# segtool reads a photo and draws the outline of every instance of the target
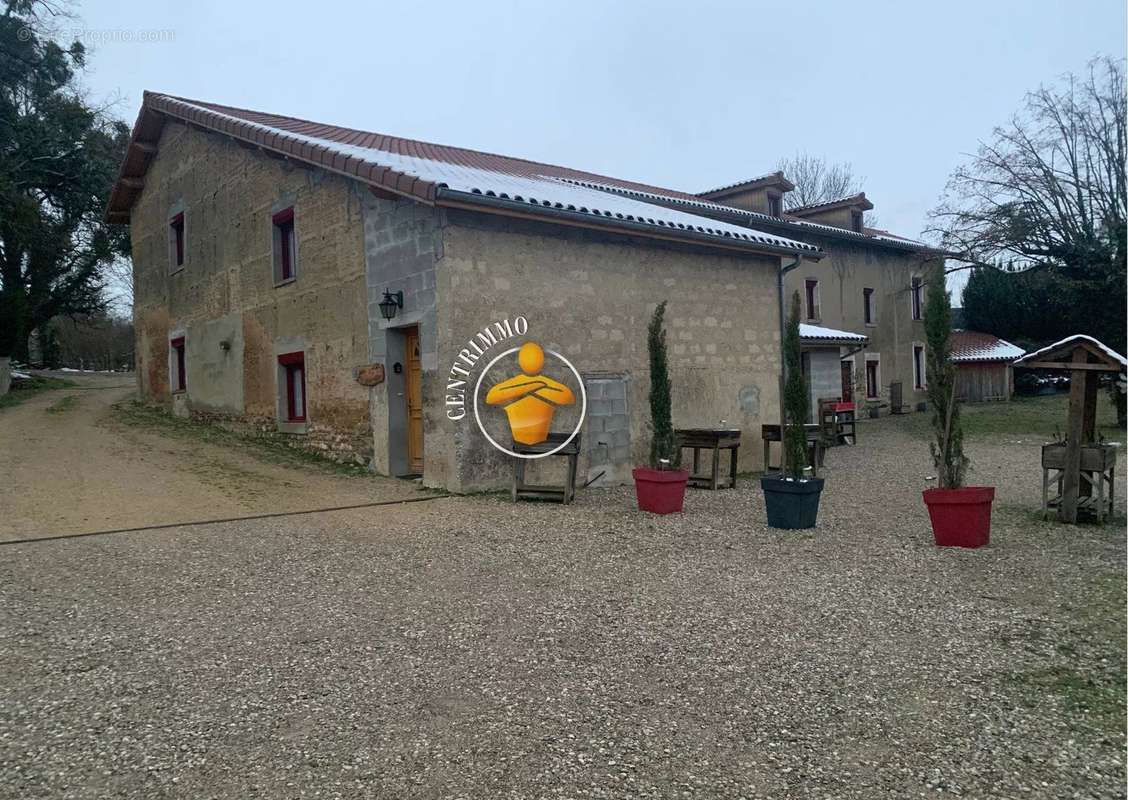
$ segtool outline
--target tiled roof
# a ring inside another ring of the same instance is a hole
[[[129,210],[139,190],[165,116],[230,136],[401,195],[436,205],[499,208],[590,227],[618,229],[633,233],[769,253],[801,253],[817,259],[821,254],[818,246],[639,199],[631,193],[649,193],[674,201],[701,202],[693,195],[566,168],[455,147],[445,146],[147,92],[118,182],[112,193],[106,217],[112,221],[128,221]],[[597,184],[613,187],[612,191],[602,190]]]
[[[692,196],[687,198],[668,193],[630,189],[618,185],[593,181],[573,181],[581,185],[638,198],[646,201],[694,209],[706,215],[713,214],[762,226],[797,226],[810,232],[895,246],[899,249],[907,249],[938,254],[943,252],[925,243],[893,234],[885,230],[867,227],[861,232],[823,224],[789,216],[786,211],[782,217],[775,217],[764,213],[747,210]]]
[[[854,195],[823,202],[788,208],[785,213],[799,215],[805,214],[815,211],[826,210],[834,207],[843,206],[860,206],[867,210],[873,209],[873,204],[867,199],[864,192],[860,192]]]
[[[707,198],[714,195],[733,193],[737,190],[749,189],[757,186],[781,184],[786,185],[788,192],[795,187],[784,175],[781,170],[776,171],[733,183],[696,193],[700,197]]]
[[[802,323],[799,324],[801,340],[809,342],[825,342],[829,344],[841,342],[846,343],[864,344],[869,342],[868,337],[861,334]]]
[[[1023,356],[1024,352],[1021,348],[990,334],[964,330],[954,330],[951,335],[951,358],[953,362],[1013,361]]]
[[[1080,333],[1066,338],[1023,356],[1020,361],[1036,361],[1055,360],[1049,356],[1072,350],[1075,344],[1087,344],[1093,347],[1113,362],[1119,362],[1122,367],[1128,368],[1128,360],[1121,354],[1094,338]]]

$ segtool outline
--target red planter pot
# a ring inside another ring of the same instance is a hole
[[[964,487],[957,489],[930,489],[923,491],[923,498],[930,515],[936,545],[976,548],[989,543],[991,507],[994,496],[994,487]]]
[[[633,469],[632,475],[635,481],[637,499],[640,510],[658,514],[667,514],[682,511],[686,486],[690,472],[684,470],[658,470],[642,467]]]

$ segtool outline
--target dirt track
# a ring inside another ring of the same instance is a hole
[[[399,499],[420,496],[411,483],[374,477],[351,477],[317,469],[271,463],[255,456],[254,450],[219,446],[125,425],[116,419],[113,404],[129,398],[134,391],[132,376],[66,373],[77,386],[43,393],[15,407],[0,411],[0,540],[164,524]]]

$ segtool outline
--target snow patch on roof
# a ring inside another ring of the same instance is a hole
[[[799,324],[801,339],[812,340],[837,340],[852,341],[860,343],[868,342],[868,337],[864,335],[851,332],[838,330],[804,323]]]
[[[1128,359],[1123,355],[1113,350],[1095,338],[1081,334],[1070,336],[1025,355],[1020,361],[1035,361],[1040,356],[1072,342],[1084,341],[1095,346],[1112,359],[1120,362],[1124,367],[1128,368]]]
[[[954,330],[951,339],[951,361],[956,362],[1013,361],[1024,355],[1025,351],[1011,343],[989,334],[963,330]]]
[[[657,205],[552,176],[535,174],[520,174],[398,153],[311,136],[229,115],[211,109],[181,101],[206,113],[222,116],[296,142],[315,146],[423,180],[454,192],[512,201],[559,211],[575,212],[605,219],[702,234],[712,237],[765,245],[779,249],[817,253],[817,246]]]

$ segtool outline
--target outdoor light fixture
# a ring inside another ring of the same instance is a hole
[[[399,291],[392,293],[385,289],[382,301],[378,304],[384,319],[389,321],[394,318],[398,310],[403,307],[403,292]]]

